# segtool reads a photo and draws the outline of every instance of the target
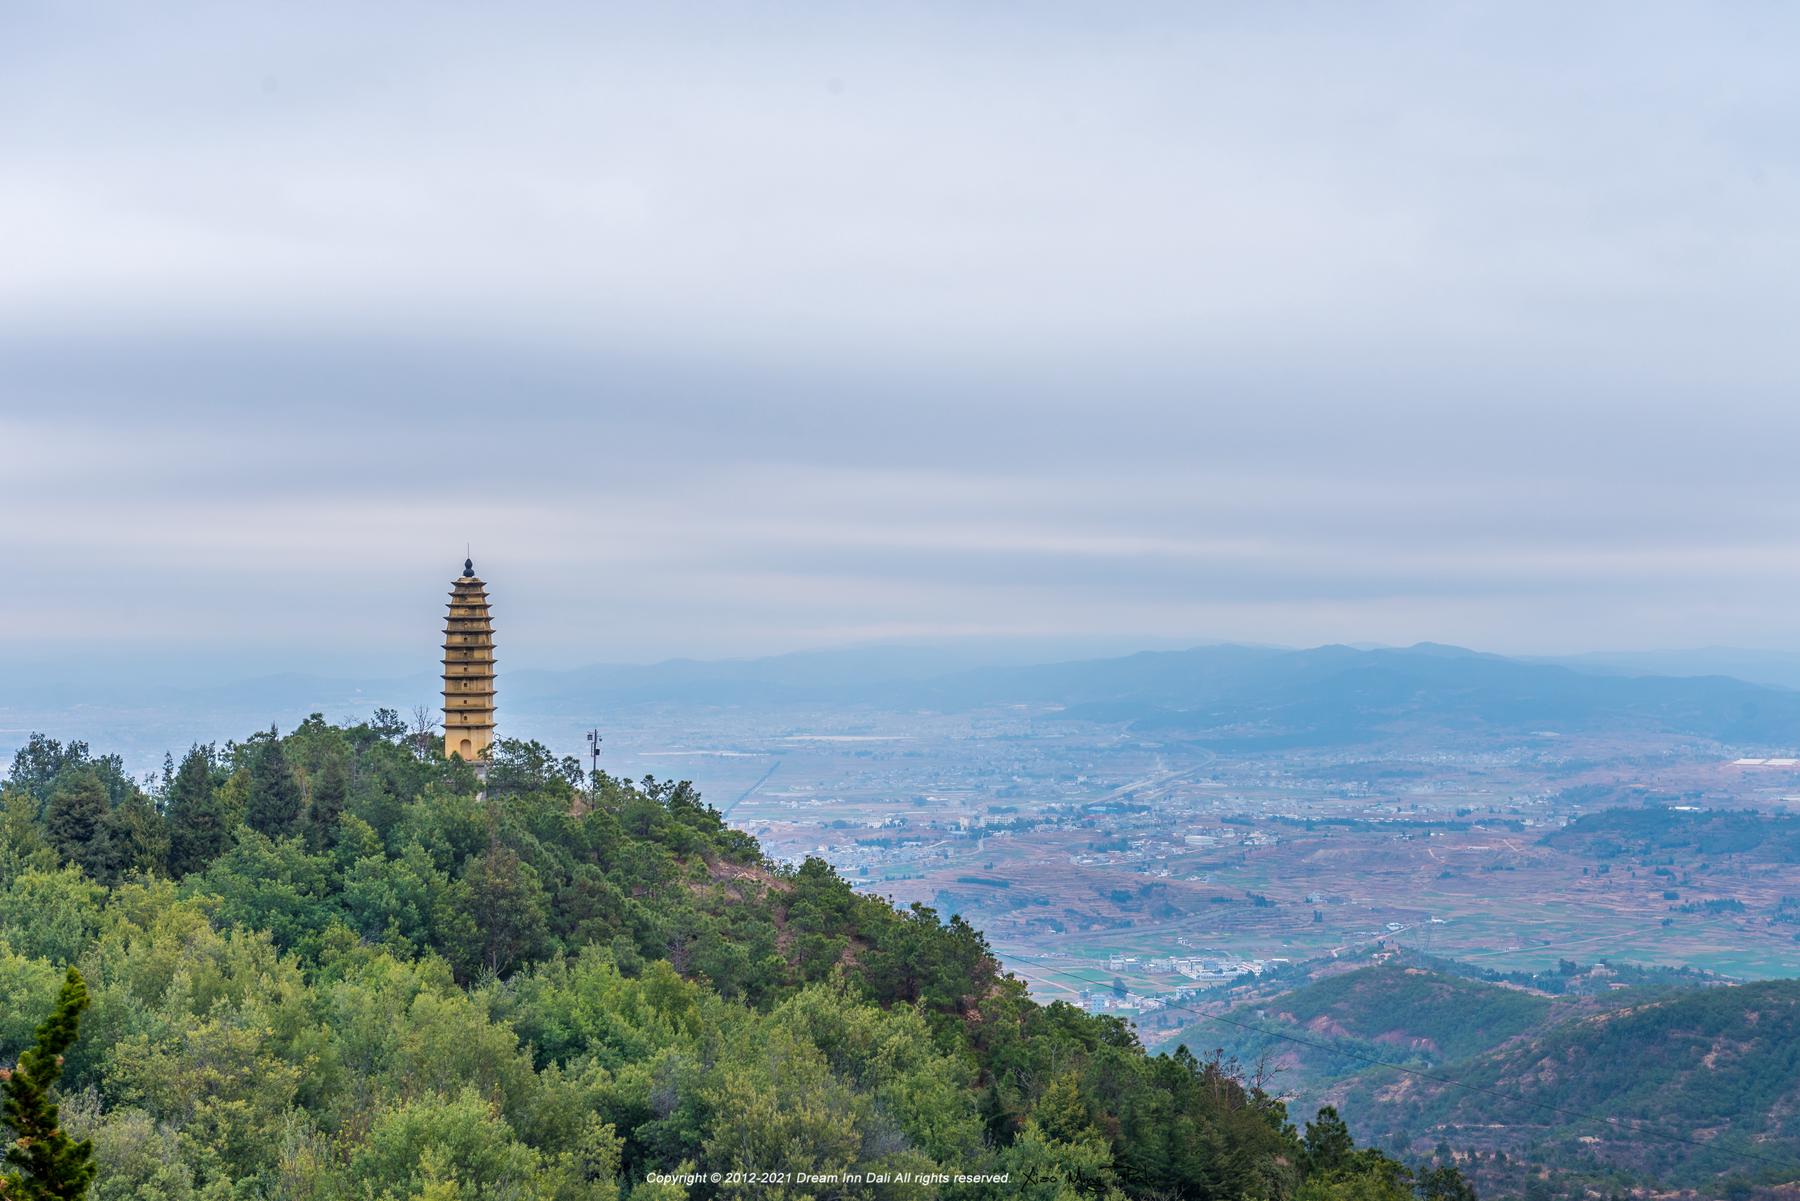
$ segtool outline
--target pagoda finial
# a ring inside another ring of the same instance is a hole
[[[464,577],[474,577],[472,558],[465,558],[465,561],[463,573]]]

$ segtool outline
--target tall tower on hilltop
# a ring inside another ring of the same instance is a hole
[[[493,632],[484,582],[474,575],[472,559],[465,559],[463,575],[452,583],[443,647],[444,751],[446,757],[456,756],[473,763],[482,762],[495,737],[495,666]]]

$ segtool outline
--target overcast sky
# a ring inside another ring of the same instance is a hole
[[[471,542],[512,665],[753,654],[885,639],[1020,635],[1066,643],[1446,641],[1511,652],[1737,644],[1800,649],[1800,71],[1800,16],[1788,5],[501,5],[7,4],[0,32],[0,661],[81,668],[174,662],[193,674],[429,668],[444,591]]]

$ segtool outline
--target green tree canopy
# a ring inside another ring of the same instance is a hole
[[[15,1139],[4,1154],[8,1170],[0,1180],[0,1197],[8,1201],[77,1201],[85,1196],[96,1171],[91,1140],[74,1140],[61,1128],[59,1106],[49,1098],[63,1071],[65,1056],[78,1038],[81,1014],[89,1005],[88,991],[80,973],[71,966],[50,1016],[36,1029],[35,1043],[0,1081],[0,1119],[13,1129]]]

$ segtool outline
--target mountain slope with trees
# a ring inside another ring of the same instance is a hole
[[[1201,1022],[1181,1036],[1194,1045],[1216,1046],[1241,1064],[1264,1064],[1275,1085],[1308,1093],[1368,1069],[1368,1059],[1424,1066],[1457,1060],[1489,1049],[1520,1033],[1547,1024],[1553,1003],[1546,997],[1470,979],[1387,962],[1321,976],[1278,997],[1241,1006],[1225,1016],[1235,1025]]]
[[[1755,1187],[1800,1181],[1800,980],[1779,980],[1683,991],[1569,1019],[1446,1068],[1442,1074],[1471,1087],[1457,1089],[1433,1080],[1372,1073],[1342,1095],[1366,1133],[1423,1144],[1442,1138],[1484,1153],[1491,1166],[1498,1155],[1526,1162],[1552,1169],[1562,1188],[1651,1186],[1696,1188],[1708,1196],[1749,1196]],[[1492,1178],[1494,1169],[1477,1167],[1477,1174]]]
[[[584,778],[578,763],[533,744],[502,743],[482,792],[467,765],[441,760],[386,711],[349,728],[311,719],[284,737],[271,730],[222,748],[197,746],[140,789],[113,759],[37,736],[19,753],[0,798],[0,1063],[26,1049],[74,964],[85,978],[92,1002],[62,1075],[62,1121],[74,1139],[92,1139],[96,1198],[483,1201],[741,1196],[1344,1198],[1460,1197],[1467,1193],[1453,1169],[1412,1174],[1393,1159],[1354,1147],[1332,1113],[1296,1131],[1278,1100],[1184,1051],[1149,1057],[1119,1021],[1032,1002],[965,922],[855,894],[824,862],[778,868],[684,784]],[[734,1172],[779,1174],[754,1186],[709,1176]],[[931,1172],[1007,1179],[921,1184]]]
[[[1605,968],[1599,992],[1558,994],[1392,961],[1322,976],[1290,991],[1232,1009],[1225,1023],[1199,1023],[1183,1036],[1190,1045],[1216,1047],[1236,1061],[1257,1066],[1269,1090],[1292,1098],[1297,1112],[1335,1103],[1358,1136],[1401,1153],[1425,1156],[1455,1147],[1469,1180],[1494,1196],[1528,1189],[1533,1197],[1572,1197],[1630,1189],[1689,1189],[1704,1197],[1751,1196],[1758,1189],[1800,1182],[1800,981],[1784,980],[1732,986],[1681,973]],[[1569,962],[1567,981],[1592,981]],[[1604,982],[1636,982],[1612,992]]]

